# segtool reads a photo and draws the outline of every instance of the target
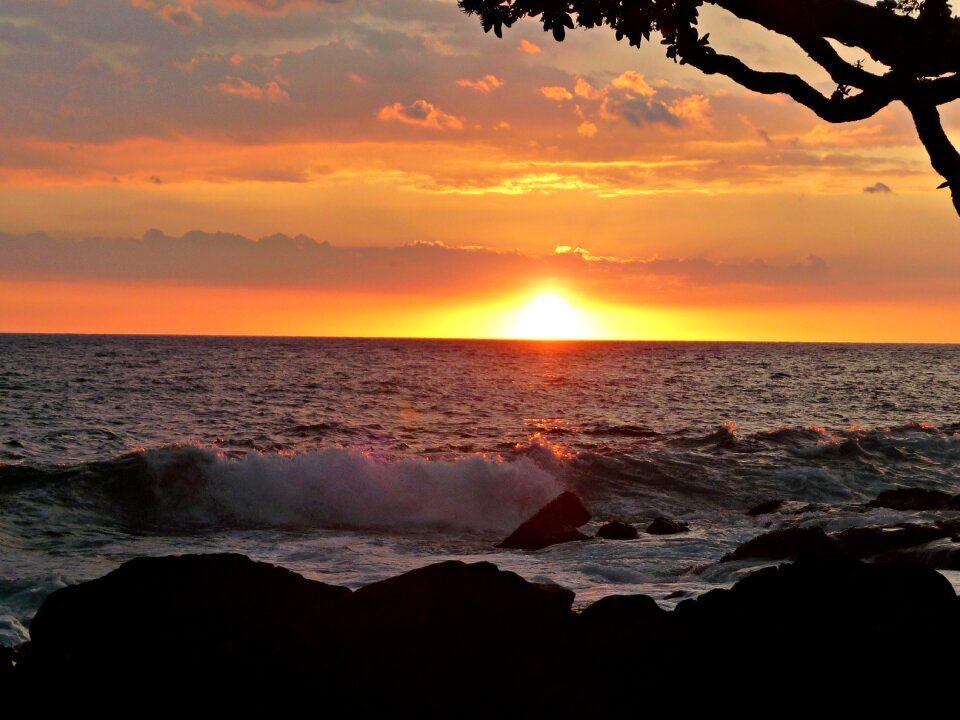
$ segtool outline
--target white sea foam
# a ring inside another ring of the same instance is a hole
[[[192,503],[177,502],[178,509],[194,519],[199,519],[197,513],[212,513],[244,523],[284,526],[383,528],[438,526],[482,530],[510,531],[564,489],[553,473],[527,456],[510,461],[484,456],[467,456],[456,460],[438,461],[411,458],[385,459],[341,448],[294,455],[252,453],[237,461],[214,456],[210,451],[182,448],[180,453],[198,453],[203,477],[202,487],[191,486]],[[146,454],[159,477],[169,472],[170,449]],[[168,479],[163,486],[174,486]]]

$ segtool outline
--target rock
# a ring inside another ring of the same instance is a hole
[[[0,681],[7,682],[12,675],[16,656],[15,649],[0,645]]]
[[[877,498],[867,503],[867,507],[886,508],[901,511],[931,511],[949,509],[960,509],[960,496],[951,496],[941,491],[916,488],[899,488],[879,493]]]
[[[758,504],[748,510],[746,514],[754,517],[775,512],[783,506],[784,501],[779,499],[773,499]]]
[[[572,658],[572,626],[577,620],[571,608],[575,593],[552,584],[535,584],[486,562],[468,564],[450,560],[422,568],[358,589],[341,608],[333,634],[318,639],[317,646],[325,653],[333,647],[337,665],[336,692],[344,694],[351,706],[358,697],[362,705],[378,699],[388,707],[454,707],[457,702],[471,697],[471,708],[483,707],[483,695],[495,704],[502,697],[541,698]]]
[[[794,558],[804,555],[822,555],[826,554],[843,555],[859,559],[869,558],[881,554],[925,544],[942,538],[949,537],[955,532],[957,523],[951,521],[924,525],[907,523],[889,527],[855,527],[827,535],[819,528],[791,528],[776,530],[759,536],[741,545],[733,552],[723,557],[720,562],[752,558],[763,559],[783,559]]]
[[[950,528],[936,525],[921,525],[908,523],[890,527],[857,527],[844,530],[834,534],[833,538],[837,541],[839,552],[857,558],[867,558],[879,554],[925,544],[938,539],[951,536]]]
[[[875,558],[875,562],[892,563],[911,563],[925,565],[942,570],[960,570],[960,546],[955,538],[950,538],[914,547],[890,551],[879,555]]]
[[[309,627],[317,623],[325,611],[351,595],[350,590],[310,580],[288,570],[233,554],[215,554],[138,558],[127,562],[102,578],[57,590],[46,598],[30,624],[31,646],[26,660],[48,666],[93,667],[121,670],[128,661],[137,657],[136,666],[163,666],[172,662],[185,669],[203,670],[213,664],[224,666],[253,666],[294,650]]]
[[[670,641],[710,670],[703,675],[712,688],[731,687],[747,678],[758,688],[772,688],[785,678],[790,678],[808,691],[825,695],[824,678],[845,678],[833,688],[860,703],[864,694],[857,690],[881,677],[897,678],[891,692],[905,698],[934,682],[948,682],[956,667],[952,648],[960,637],[957,599],[948,580],[931,568],[907,565],[877,565],[839,556],[804,557],[793,563],[760,570],[737,582],[730,591],[718,590],[682,602],[675,612],[675,634]]]
[[[821,503],[809,503],[793,511],[792,515],[798,515],[816,512],[825,512],[829,510],[831,506]]]
[[[590,539],[576,529],[590,520],[591,516],[574,492],[566,491],[540,509],[537,513],[522,524],[496,547],[511,549],[538,550],[554,544]]]
[[[575,593],[556,585],[531,583],[512,572],[499,570],[493,563],[483,562],[468,564],[458,561],[446,561],[410,571],[401,575],[368,585],[356,591],[345,606],[350,622],[361,625],[368,632],[415,630],[419,633],[457,629],[462,632],[467,623],[472,629],[511,626],[529,627],[533,624],[548,623],[570,617]]]
[[[596,534],[599,538],[615,540],[624,540],[637,539],[639,536],[637,529],[632,525],[619,521],[612,521],[599,528]]]
[[[689,531],[689,524],[685,522],[663,517],[657,517],[646,529],[647,534],[660,535],[666,535],[682,533]]]
[[[630,628],[658,623],[666,616],[666,612],[651,598],[645,595],[612,595],[600,599],[583,610],[581,614],[582,624],[591,630],[598,631],[623,632]]]
[[[763,534],[740,545],[732,552],[721,558],[721,562],[746,559],[785,559],[814,554],[828,554],[837,552],[837,542],[818,527],[809,528],[791,528],[776,530]]]

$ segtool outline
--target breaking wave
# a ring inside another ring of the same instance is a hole
[[[294,455],[250,453],[241,459],[227,459],[213,450],[194,447],[173,447],[127,454],[112,460],[47,471],[21,466],[0,467],[0,489],[32,495],[34,499],[98,512],[130,525],[187,527],[212,525],[293,527],[394,528],[434,526],[480,530],[510,530],[563,490],[559,480],[534,455],[549,455],[545,449],[509,461],[476,455],[453,460],[386,459],[351,450],[336,448]]]

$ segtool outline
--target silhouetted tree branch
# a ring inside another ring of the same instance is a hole
[[[831,124],[867,119],[892,102],[900,101],[909,109],[921,141],[930,156],[932,167],[946,179],[941,186],[950,188],[955,208],[960,215],[960,156],[942,128],[938,106],[960,98],[960,18],[953,16],[950,0],[880,0],[875,6],[857,0],[458,0],[465,13],[478,15],[485,30],[502,36],[502,29],[525,17],[537,18],[558,42],[564,39],[567,28],[609,26],[618,37],[638,47],[658,34],[669,58],[709,74],[720,74],[749,89],[764,94],[784,93]],[[753,69],[737,57],[717,53],[709,43],[709,33],[701,35],[698,28],[699,8],[706,2],[791,39],[837,83],[837,89],[828,97],[797,75],[783,72],[764,72]],[[830,42],[860,49],[889,70],[879,76],[843,59]]]

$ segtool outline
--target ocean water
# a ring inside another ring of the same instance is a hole
[[[771,526],[820,525],[828,530],[917,519],[918,514],[856,507],[886,488],[921,487],[960,493],[960,346],[700,343],[624,343],[0,335],[0,643],[26,640],[28,621],[49,591],[104,574],[132,556],[230,550],[291,568],[311,578],[356,587],[435,561],[453,558],[490,561],[532,580],[556,582],[576,591],[580,606],[612,593],[647,593],[669,608],[677,598],[728,585],[759,564],[717,562],[724,553]],[[688,534],[563,544],[532,553],[493,548],[514,527],[566,488],[577,492],[594,516],[587,533],[614,518],[643,527],[660,514],[690,522]],[[744,511],[772,497],[788,500],[782,513],[752,519]],[[814,512],[791,512],[814,502]]]

